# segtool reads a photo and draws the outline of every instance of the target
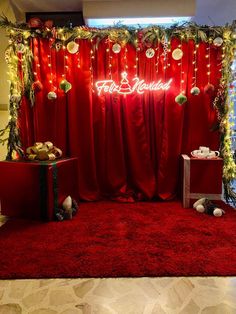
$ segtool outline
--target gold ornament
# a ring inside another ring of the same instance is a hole
[[[74,54],[78,52],[79,48],[79,44],[75,43],[77,42],[72,41],[67,44],[67,49],[69,53]]]
[[[187,97],[181,93],[180,94],[176,96],[175,101],[177,103],[180,105],[184,104],[187,100]]]
[[[60,83],[59,88],[60,86],[60,89],[64,91],[66,94],[72,87],[71,83],[70,83],[65,79],[63,79]]]

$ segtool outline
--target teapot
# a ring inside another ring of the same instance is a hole
[[[219,156],[220,155],[219,151],[211,151],[209,148],[209,147],[200,146],[198,150],[193,150],[191,153],[192,156],[196,158],[215,158]]]

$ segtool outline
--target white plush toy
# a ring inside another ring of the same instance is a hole
[[[216,217],[221,217],[225,212],[223,209],[219,208],[208,199],[206,198],[201,198],[193,204],[193,208],[197,210],[197,211],[201,213],[205,213],[209,215],[213,215]]]
[[[73,211],[72,206],[72,200],[71,196],[67,196],[69,197],[65,197],[67,198],[63,201],[62,206],[65,212],[65,214],[67,219],[72,219],[72,215]]]
[[[56,219],[60,221],[67,219],[72,219],[72,218],[76,213],[78,211],[79,207],[78,203],[73,199],[72,200],[71,196],[67,196],[64,200],[61,205],[58,209],[56,215]]]

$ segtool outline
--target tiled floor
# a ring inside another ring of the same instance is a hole
[[[184,314],[195,314],[199,313],[208,314],[236,314],[236,278],[205,278],[195,277],[193,278],[168,278],[104,279],[70,279],[28,280],[0,281],[0,314],[18,314],[22,313],[37,314],[88,314],[92,313],[101,314],[110,314],[114,313],[123,314],[162,314],[166,313],[171,314],[179,313]]]
[[[95,279],[54,279],[32,280],[4,280],[0,281],[0,314],[100,314],[178,314],[195,314],[199,313],[206,314],[236,314],[236,277],[193,277],[149,278],[142,278]],[[4,217],[0,217],[0,227],[4,222]]]

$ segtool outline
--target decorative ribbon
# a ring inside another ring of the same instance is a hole
[[[54,209],[54,218],[56,218],[56,215],[58,212],[59,203],[58,198],[58,173],[57,164],[58,163],[54,162],[52,164],[53,174],[52,172],[53,180],[53,194],[54,206],[53,211]]]
[[[30,160],[39,160],[43,161],[48,160],[52,161],[61,157],[62,155],[62,151],[58,148],[55,146],[54,146],[52,142],[46,141],[48,142],[41,143],[43,142],[37,142],[32,146],[27,148],[26,151],[27,158]]]
[[[40,201],[41,215],[41,219],[45,221],[49,219],[49,215],[48,210],[49,212],[48,203],[48,193],[50,193],[50,191],[48,191],[48,184],[47,182],[48,178],[47,174],[48,170],[48,163],[42,162],[40,164],[40,179],[39,177],[40,183]],[[53,163],[50,163],[52,167],[52,174],[53,192],[53,209],[54,217],[56,217],[56,213],[58,212],[58,175],[57,163],[55,162],[51,162]]]

